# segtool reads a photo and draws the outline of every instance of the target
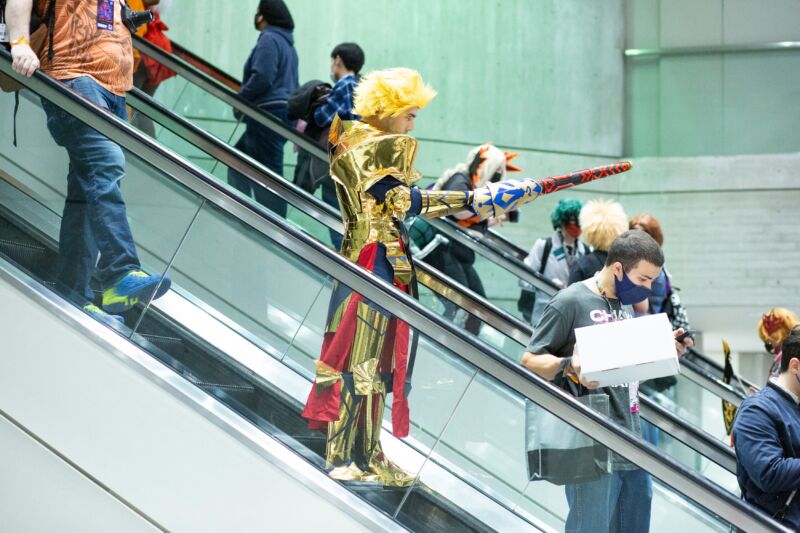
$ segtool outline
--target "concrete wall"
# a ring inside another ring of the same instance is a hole
[[[800,138],[795,127],[800,115],[800,50],[784,51],[683,54],[658,57],[628,58],[626,62],[625,152],[639,156],[729,155],[753,153],[780,153],[800,150]],[[626,49],[678,48],[693,49],[710,46],[730,46],[800,40],[800,1],[789,0],[626,0]]]
[[[622,150],[622,74],[623,12],[621,0],[599,3],[514,0],[471,4],[455,0],[395,2],[384,0],[291,0],[287,2],[294,16],[301,82],[312,78],[329,79],[330,50],[341,41],[356,41],[364,48],[367,62],[363,71],[394,66],[413,66],[440,93],[419,118],[416,134],[422,143],[419,164],[424,174],[437,177],[444,169],[464,159],[470,148],[487,140],[526,153],[520,160],[522,168],[537,169],[540,157],[550,152],[617,156]],[[169,36],[240,78],[242,66],[256,39],[252,21],[257,2],[236,2],[246,8],[220,8],[220,3],[207,0],[175,0],[164,18],[170,26]],[[188,12],[191,23],[181,24],[178,17]]]

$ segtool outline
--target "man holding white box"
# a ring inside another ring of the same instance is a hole
[[[652,281],[658,277],[664,262],[663,252],[655,240],[643,231],[632,229],[619,236],[611,245],[604,268],[586,281],[574,284],[556,294],[545,309],[522,358],[522,365],[565,390],[565,379],[580,383],[582,394],[603,394],[608,396],[609,416],[616,423],[641,436],[638,394],[638,381],[619,383],[624,378],[641,379],[656,377],[677,368],[664,353],[664,331],[657,315],[648,318],[652,323],[626,324],[626,328],[605,327],[597,328],[590,327],[634,318],[632,305],[648,298]],[[649,531],[652,484],[649,474],[614,453],[612,460],[611,473],[593,481],[565,485],[565,492],[570,509],[564,529],[568,532]],[[592,378],[612,386],[598,387],[601,383],[589,379],[582,371],[576,347],[576,329],[587,328],[578,333],[588,363],[591,356]],[[674,342],[675,356],[680,355],[693,343],[687,336],[681,343]],[[641,356],[630,355],[638,352],[630,349],[631,343],[642,343]],[[683,330],[678,329],[672,336],[682,335]],[[625,329],[629,331],[606,331],[606,329]]]

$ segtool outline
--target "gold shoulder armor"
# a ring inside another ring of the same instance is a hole
[[[381,132],[363,123],[347,122],[336,133],[336,148],[331,163],[332,175],[346,186],[353,189],[366,191],[376,183],[387,176],[392,175],[407,185],[411,185],[420,179],[420,175],[413,165],[416,153],[417,144],[415,139],[407,135],[392,135]],[[331,139],[334,131],[332,126]]]

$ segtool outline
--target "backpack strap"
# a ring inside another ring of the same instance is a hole
[[[547,262],[552,251],[553,243],[552,237],[548,237],[545,242],[545,246],[543,251],[539,270],[539,274],[543,274],[546,267]]]

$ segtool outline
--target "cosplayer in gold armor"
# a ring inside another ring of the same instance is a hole
[[[413,69],[397,68],[369,73],[356,88],[354,110],[362,119],[342,121],[337,117],[330,128],[331,172],[340,204],[344,227],[341,254],[406,292],[414,274],[401,231],[401,223],[407,216],[418,215],[430,218],[446,216],[467,209],[483,220],[515,209],[541,195],[626,170],[631,166],[627,163],[565,177],[493,183],[473,191],[422,190],[413,185],[421,176],[413,166],[417,147],[416,140],[408,135],[417,114],[436,94]],[[407,436],[409,425],[407,374],[409,355],[409,326],[343,285],[336,283],[333,290],[316,378],[303,413],[310,427],[327,431],[326,458],[331,477],[345,481],[373,481],[385,486],[404,487],[413,483],[414,477],[385,458],[379,439],[386,395],[392,391],[392,433],[398,437]]]

